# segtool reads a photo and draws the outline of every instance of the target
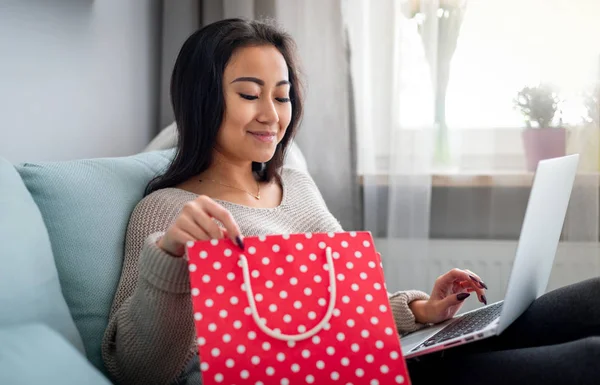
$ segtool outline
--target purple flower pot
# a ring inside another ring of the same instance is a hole
[[[566,130],[563,128],[527,128],[522,132],[526,161],[527,171],[535,171],[540,160],[564,156],[566,153]]]

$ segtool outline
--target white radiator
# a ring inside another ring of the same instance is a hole
[[[517,245],[517,241],[475,240],[409,240],[376,238],[375,241],[377,249],[382,255],[383,266],[388,290],[392,292],[397,290],[418,289],[429,293],[436,278],[443,273],[455,267],[472,270],[482,278],[489,288],[486,296],[489,303],[503,299]],[[600,276],[600,245],[596,243],[561,243],[560,242],[547,291],[589,278]],[[468,311],[479,306],[477,298],[469,298],[461,311]]]

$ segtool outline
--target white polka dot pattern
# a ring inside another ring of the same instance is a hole
[[[306,339],[297,341],[283,341],[268,336],[259,329],[252,317],[239,260],[241,250],[228,239],[196,242],[188,247],[191,294],[204,385],[221,384],[392,384],[409,382],[383,280],[383,273],[370,233],[366,232],[338,233],[290,234],[244,238],[249,268],[251,286],[259,319],[277,333],[288,335],[303,333],[315,327],[325,316],[330,298],[329,273],[325,258],[325,249],[331,246],[336,285],[336,301],[333,315],[320,332]]]

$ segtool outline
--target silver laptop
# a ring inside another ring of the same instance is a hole
[[[411,358],[457,346],[501,334],[506,328],[526,310],[533,301],[545,292],[549,280],[575,177],[579,158],[579,154],[540,161],[536,171],[521,231],[518,245],[504,300],[455,317],[443,323],[401,337],[402,350],[405,358]]]

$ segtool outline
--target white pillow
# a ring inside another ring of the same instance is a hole
[[[176,146],[177,142],[177,134],[176,123],[174,122],[168,126],[161,130],[161,131],[148,145],[142,152],[145,152],[168,149]],[[295,168],[308,173],[308,170],[305,158],[300,149],[293,140],[288,149],[284,163],[285,167]]]
[[[168,126],[162,129],[157,136],[152,139],[152,140],[146,147],[142,152],[146,152],[153,151],[163,150],[175,147],[177,143],[177,136],[176,123],[174,122]]]

